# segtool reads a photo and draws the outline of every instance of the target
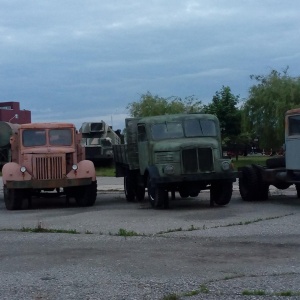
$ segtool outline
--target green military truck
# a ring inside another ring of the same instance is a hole
[[[233,170],[231,159],[222,156],[221,137],[219,122],[216,116],[208,114],[176,114],[139,118],[129,118],[125,119],[126,140],[125,144],[113,146],[116,177],[124,177],[124,188],[126,199],[130,201],[143,201],[147,187],[149,201],[153,208],[168,207],[170,191],[173,199],[177,191],[182,198],[197,197],[201,190],[209,189],[211,204],[224,205],[228,204],[232,195],[232,185],[239,173]]]

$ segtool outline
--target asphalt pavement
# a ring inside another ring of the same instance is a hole
[[[271,197],[268,201],[252,202],[241,201],[236,182],[231,202],[225,207],[209,207],[209,191],[200,192],[199,196],[185,201],[179,198],[171,201],[170,209],[164,210],[145,209],[140,207],[139,203],[127,202],[123,190],[123,178],[105,177],[98,177],[98,190],[97,201],[93,207],[78,207],[74,201],[67,206],[63,197],[44,199],[35,198],[32,208],[15,211],[6,211],[3,199],[3,193],[0,193],[0,299],[19,300],[78,300],[106,299],[119,300],[156,300],[175,299],[188,300],[203,299],[207,300],[250,299],[300,299],[299,283],[300,279],[299,199],[293,186],[286,190],[270,189]],[[37,228],[45,229],[45,231],[31,232]]]
[[[105,192],[112,191],[124,191],[124,183],[123,185],[124,178],[122,177],[102,177],[98,176],[97,179],[97,190],[100,191],[107,191]],[[278,189],[271,185],[269,188],[271,193],[280,194],[282,193],[282,190],[278,190]],[[237,181],[233,183],[233,191],[237,191],[239,190],[238,185],[238,178]],[[290,192],[294,193],[295,189],[293,185],[289,188],[290,189],[285,190],[285,194]],[[0,177],[0,189],[1,191],[3,185],[2,181],[2,177]]]

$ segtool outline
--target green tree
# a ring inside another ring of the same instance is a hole
[[[221,132],[222,130],[222,136],[223,140],[227,145],[231,143],[236,143],[238,137],[241,132],[241,116],[239,108],[237,106],[239,102],[239,97],[232,94],[230,87],[226,86],[222,86],[222,88],[218,91],[217,91],[213,97],[212,102],[205,106],[204,107],[204,112],[206,113],[213,114],[217,116],[220,122]]]
[[[299,107],[300,103],[300,77],[292,77],[288,75],[288,67],[281,73],[273,69],[268,75],[252,75],[249,77],[257,82],[257,83],[249,88],[249,97],[242,106],[242,126],[243,132],[249,132],[253,138],[258,137],[260,147],[269,150],[270,148],[277,149],[281,147],[284,141],[284,117],[287,110],[294,108]]]
[[[200,101],[196,98],[194,96],[190,96],[183,99],[179,97],[175,97],[175,96],[167,98],[160,97],[156,95],[154,96],[149,92],[145,93],[147,94],[142,94],[139,101],[129,103],[126,108],[128,109],[130,116],[135,117],[142,117],[160,115],[169,114],[198,112],[201,111],[202,106]]]

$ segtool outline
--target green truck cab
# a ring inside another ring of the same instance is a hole
[[[172,193],[173,199],[177,191],[182,198],[197,197],[201,190],[210,189],[211,202],[220,205],[228,204],[232,195],[232,185],[238,176],[238,172],[233,170],[231,159],[222,157],[221,136],[219,122],[216,116],[208,114],[176,114],[138,118],[129,118],[125,119],[126,131],[126,144],[113,146],[116,173],[116,177],[124,177],[124,188],[126,199],[130,201],[143,201],[146,187],[149,200],[153,208],[168,207],[168,192]]]

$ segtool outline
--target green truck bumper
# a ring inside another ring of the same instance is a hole
[[[177,176],[171,177],[173,176],[163,177],[156,177],[152,178],[153,182],[154,184],[154,182],[159,185],[162,184],[166,184],[190,182],[192,183],[201,182],[210,182],[220,180],[229,180],[235,183],[236,179],[241,177],[241,172],[237,171],[231,171],[233,172],[221,173],[209,173],[193,174]]]

